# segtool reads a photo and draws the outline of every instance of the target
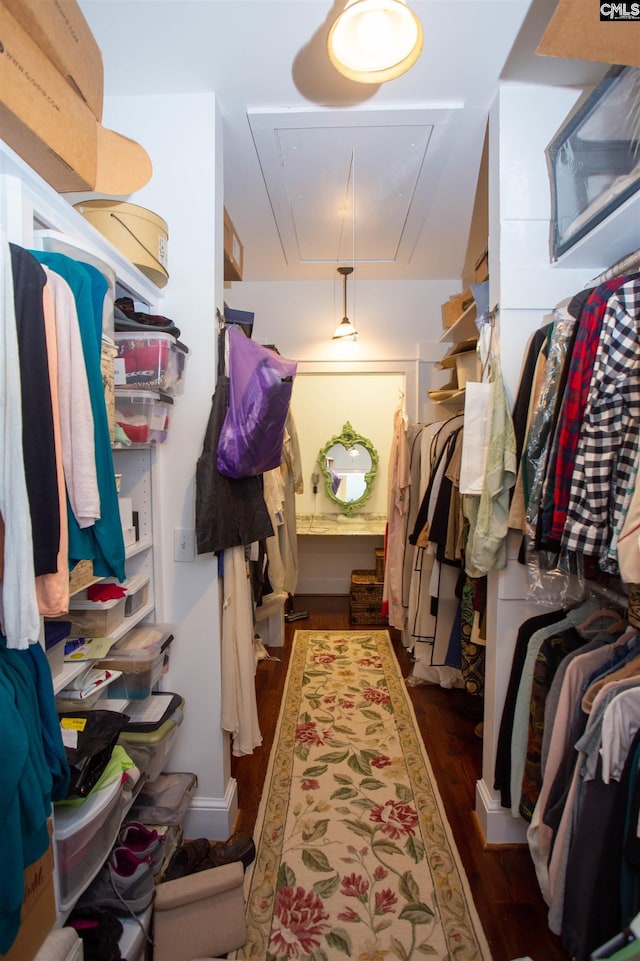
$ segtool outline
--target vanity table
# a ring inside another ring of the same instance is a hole
[[[325,513],[321,514],[314,514],[296,515],[297,535],[348,536],[384,536],[386,523],[386,514],[361,513],[351,516],[335,513]]]

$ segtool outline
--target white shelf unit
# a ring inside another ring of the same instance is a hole
[[[8,146],[0,139],[0,222],[4,231],[3,239],[28,249],[43,249],[47,237],[61,238],[69,243],[68,255],[81,259],[84,253],[88,253],[90,262],[100,261],[111,268],[115,276],[115,296],[130,296],[140,305],[157,308],[161,295],[159,290],[61,196],[57,193]],[[152,490],[156,481],[155,450],[150,446],[144,448],[113,450],[114,471],[122,474],[121,495],[131,497],[139,520],[139,540],[126,550],[126,575],[143,574],[149,575],[149,590],[147,603],[125,621],[113,634],[118,639],[143,620],[154,619],[156,573],[154,559],[157,549],[156,526],[154,522]],[[55,680],[54,691],[62,690],[87,665],[70,663]],[[60,901],[58,880],[54,876],[58,909]],[[141,919],[148,930],[151,910]],[[58,910],[58,925],[65,920]]]
[[[477,329],[475,324],[476,314],[476,305],[474,301],[461,315],[455,322],[440,335],[438,342],[462,346],[470,350],[477,343]],[[445,386],[428,391],[429,399],[438,405],[456,410],[463,410],[465,399],[465,387],[449,388]],[[438,365],[441,369],[455,370],[456,366],[455,354],[449,353],[440,360]]]
[[[606,218],[595,226],[589,233],[579,240],[552,263],[552,266],[560,268],[593,268],[596,273],[636,251],[640,242],[640,190],[630,197]]]

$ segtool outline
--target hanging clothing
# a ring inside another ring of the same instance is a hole
[[[31,251],[38,261],[63,277],[71,288],[75,299],[93,415],[96,470],[100,500],[100,517],[91,527],[81,528],[72,511],[68,511],[69,523],[69,564],[72,569],[81,559],[92,559],[94,575],[99,577],[114,576],[121,582],[125,579],[125,550],[119,508],[101,368],[103,305],[108,286],[106,278],[94,267],[57,253]]]
[[[421,467],[421,439],[423,432],[436,429],[436,425],[408,424],[406,436],[409,455],[409,484],[407,490],[407,509],[405,535],[402,547],[402,603],[409,617],[409,602],[413,565],[414,547],[407,542],[408,533],[413,529],[420,505]]]
[[[512,491],[508,524],[510,528],[526,533],[525,515],[526,511],[524,488],[525,443],[531,431],[532,423],[539,406],[545,375],[549,344],[548,339],[551,332],[549,326],[544,328],[545,338],[534,360],[532,356],[539,339],[535,336],[529,343],[529,354],[523,370],[523,375],[519,383],[518,392],[514,408],[513,417],[518,467],[516,482]],[[533,363],[533,370],[528,370]]]
[[[218,347],[218,377],[212,401],[212,407],[205,433],[202,452],[196,466],[196,500],[195,505],[197,550],[199,554],[212,552],[216,553],[232,547],[245,546],[272,536],[274,532],[262,491],[262,475],[236,479],[221,474],[217,467],[217,449],[220,432],[228,407],[229,379],[224,373],[224,331],[220,332]]]
[[[49,291],[53,302],[59,375],[58,380],[58,393],[62,456],[64,468],[66,490],[70,507],[80,527],[92,526],[100,516],[100,502],[96,466],[93,414],[76,305],[72,290],[66,280],[53,270],[45,266],[44,270],[47,278],[45,291]]]
[[[562,546],[567,550],[597,556],[601,569],[617,574],[617,565],[609,561],[608,551],[613,531],[617,528],[621,509],[625,501],[629,480],[635,465],[640,429],[640,343],[638,335],[638,321],[640,317],[640,278],[622,283],[606,303],[587,399],[585,405],[571,478],[565,525],[562,534]]]
[[[601,284],[590,293],[581,311],[571,354],[559,428],[557,452],[552,470],[554,489],[554,504],[551,528],[549,534],[550,538],[560,542],[564,529],[571,489],[571,479],[584,411],[587,400],[602,323],[609,297],[624,283],[624,278],[615,278]]]
[[[560,400],[558,393],[563,370],[566,364],[569,347],[575,326],[575,321],[567,309],[558,307],[554,312],[553,324],[550,332],[542,385],[537,397],[532,400],[534,409],[527,437],[526,447],[521,458],[523,495],[525,510],[524,522],[520,524],[521,529],[533,538],[539,524],[540,503],[545,482],[552,439],[555,412]]]
[[[427,552],[425,548],[414,545],[409,540],[405,547],[405,558],[403,566],[403,581],[407,610],[408,646],[412,647],[415,641],[422,639],[431,640],[435,633],[435,619],[431,611],[429,588],[434,558],[433,554]],[[437,423],[421,427],[412,444],[410,497],[407,534],[415,529],[418,514],[429,482],[435,439],[444,425]]]
[[[594,603],[567,611],[565,617],[549,626],[538,630],[529,640],[520,678],[513,715],[511,741],[511,784],[510,788],[512,816],[520,817],[523,777],[524,773],[534,671],[538,655],[544,642],[554,642],[570,649],[579,647],[582,639],[575,627],[596,608]]]
[[[640,584],[640,486],[637,482],[638,476],[638,459],[640,452],[636,453],[636,466],[634,474],[634,484],[622,525],[621,524],[616,546],[616,558],[618,562],[621,579],[627,584]]]
[[[39,610],[42,615],[55,616],[68,612],[69,607],[68,532],[67,505],[62,457],[59,406],[58,355],[55,327],[56,323],[53,300],[49,289],[45,286],[43,292],[43,307],[48,363],[48,377],[52,406],[54,441],[54,451],[56,467],[58,503],[57,508],[59,523],[59,541],[55,572],[40,575],[36,577],[36,588]]]
[[[515,435],[504,388],[499,361],[495,356],[491,362],[490,380],[494,385],[494,391],[491,432],[491,442],[488,453],[485,482],[480,498],[465,496],[464,501],[465,515],[470,523],[465,555],[465,570],[470,577],[480,577],[492,570],[498,570],[505,567],[510,492],[515,483],[517,469]]]
[[[265,547],[268,560],[268,579],[272,590],[277,593],[285,591],[285,584],[286,578],[283,549],[286,545],[286,529],[284,509],[285,490],[280,467],[263,473],[263,490],[265,502],[274,532],[273,536],[266,539]]]
[[[249,755],[262,743],[257,710],[255,687],[255,675],[256,663],[253,641],[253,605],[244,547],[236,547],[224,551],[222,631],[221,640],[221,727],[232,736],[232,753],[236,756]]]
[[[513,655],[510,675],[503,708],[496,749],[494,789],[501,793],[501,805],[506,808],[512,808],[511,790],[511,735],[513,727],[513,717],[521,675],[526,656],[529,641],[536,631],[560,621],[564,616],[563,610],[545,612],[528,619],[519,627]]]
[[[5,954],[14,941],[21,923],[21,911],[24,894],[24,870],[44,854],[49,845],[48,819],[51,813],[52,789],[52,775],[46,757],[43,743],[41,721],[35,687],[27,665],[21,660],[20,651],[9,650],[0,641],[0,724],[3,732],[2,773],[0,780],[0,822],[3,827],[3,869],[0,875],[0,953]]]
[[[627,761],[619,781],[606,783],[600,776],[601,760],[595,778],[586,784],[580,817],[576,826],[568,858],[561,933],[564,947],[576,961],[588,961],[595,949],[606,942],[627,926],[637,911],[637,901],[625,914],[621,894],[621,865],[623,861],[628,800],[638,779],[640,763],[640,732],[636,732],[633,742],[627,752]],[[633,873],[636,885],[640,879],[637,869]]]
[[[590,682],[606,670],[608,666],[618,663],[627,652],[626,646],[615,647],[611,642],[611,636],[603,632],[592,639],[593,649],[582,652],[572,659],[565,672],[550,739],[542,787],[527,832],[527,839],[542,894],[548,904],[552,903],[553,893],[550,874],[549,861],[553,843],[553,828],[548,824],[550,808],[562,811],[567,789],[567,767],[571,778],[573,770],[571,762],[575,742],[583,732],[584,722],[580,723],[580,704],[584,691]]]
[[[4,526],[3,548],[1,620],[8,647],[22,649],[38,639],[40,631],[40,620],[36,596],[31,521],[25,474],[22,439],[22,406],[11,253],[0,223],[0,298],[4,319],[0,341],[0,453],[2,460],[0,479],[0,513]]]
[[[298,575],[298,562],[295,495],[303,492],[304,486],[301,469],[301,458],[298,437],[292,413],[289,411],[285,426],[282,460],[280,467],[264,474],[264,496],[275,535],[266,539],[266,546],[269,568],[269,580],[273,591],[286,593],[292,596],[296,594]],[[269,495],[269,489],[278,493],[274,496]]]
[[[480,696],[484,694],[486,642],[486,578],[475,580],[465,576],[461,597],[461,664],[460,668],[465,688],[470,695]]]
[[[409,450],[407,440],[407,417],[403,407],[398,407],[394,413],[393,424],[393,433],[388,472],[387,528],[385,543],[385,563],[382,605],[382,613],[388,616],[390,626],[402,631],[406,626],[406,610],[403,603],[403,563],[407,513],[409,504],[409,487],[411,483]]]
[[[562,663],[569,655],[582,649],[589,643],[576,631],[571,630],[566,632],[555,633],[544,639],[536,656],[531,687],[527,739],[525,751],[519,811],[524,820],[530,823],[541,789],[544,769],[543,752],[543,740],[548,726],[550,731],[552,726],[551,712],[547,712],[550,692],[559,668]]]
[[[60,516],[57,509],[50,509],[59,501],[53,419],[43,302],[43,290],[47,280],[44,270],[30,253],[14,244],[10,244],[13,273],[16,324],[18,343],[22,400],[22,427],[24,464],[31,518],[35,575],[48,574],[56,571],[60,539]]]

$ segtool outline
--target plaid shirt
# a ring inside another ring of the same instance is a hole
[[[562,545],[568,550],[598,556],[603,567],[615,573],[617,569],[608,556],[611,537],[619,527],[628,489],[634,470],[640,433],[640,340],[638,327],[640,319],[640,277],[623,283],[609,300],[605,313],[579,436]]]
[[[569,370],[554,449],[555,459],[551,473],[553,478],[554,506],[549,539],[561,541],[566,521],[576,454],[603,320],[609,298],[628,278],[620,277],[600,284],[590,295],[580,315],[578,328],[571,356]]]

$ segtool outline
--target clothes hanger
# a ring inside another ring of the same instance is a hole
[[[635,637],[637,637],[640,632],[640,628],[633,626],[629,626],[627,630],[621,635],[616,638],[614,642],[614,646],[617,647],[627,643]]]
[[[611,632],[611,629],[619,626],[622,628],[627,626],[627,622],[622,617],[621,612],[606,608],[601,608],[589,614],[585,620],[575,628],[581,633],[586,633],[588,628],[597,620],[607,617],[614,618],[614,623],[605,628]],[[602,631],[602,628],[597,629]]]

